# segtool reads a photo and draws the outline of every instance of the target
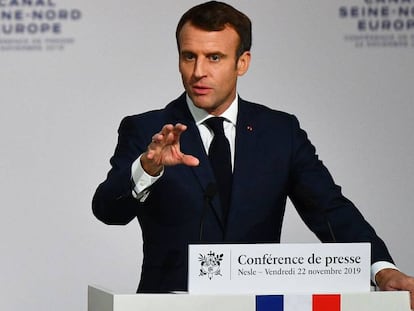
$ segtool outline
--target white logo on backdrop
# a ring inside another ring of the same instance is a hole
[[[82,11],[78,8],[71,7],[64,5],[55,0],[0,0],[0,51],[3,52],[23,51],[27,52],[34,51],[62,51],[67,47],[74,44],[75,40],[74,36],[69,34],[67,29],[70,24],[79,22],[82,18]]]
[[[344,41],[352,44],[358,48],[414,48],[414,0],[344,0],[338,8],[337,12],[339,19],[347,28],[346,32],[344,35]]]

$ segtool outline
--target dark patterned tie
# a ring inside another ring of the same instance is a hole
[[[214,136],[210,145],[208,155],[216,178],[217,186],[223,211],[223,218],[226,223],[230,205],[230,201],[232,184],[232,175],[231,154],[229,142],[224,133],[223,124],[224,118],[220,117],[213,117],[204,121],[210,129],[214,132]]]

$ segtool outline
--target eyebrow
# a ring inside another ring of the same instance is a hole
[[[214,55],[218,55],[222,57],[224,57],[228,55],[220,51],[211,51],[213,52],[209,52],[205,54],[203,52],[203,55],[209,56]],[[196,55],[198,54],[190,50],[181,50],[180,53],[180,55],[191,54]]]

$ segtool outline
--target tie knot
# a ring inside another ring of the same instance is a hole
[[[221,117],[211,117],[205,121],[206,125],[213,131],[215,135],[224,135],[224,133],[223,122],[225,118]]]

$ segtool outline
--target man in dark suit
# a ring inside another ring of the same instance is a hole
[[[251,23],[247,16],[226,4],[213,1],[194,7],[184,14],[178,25],[176,34],[179,53],[179,69],[186,92],[163,109],[125,118],[120,125],[118,142],[107,178],[98,188],[93,199],[93,210],[96,217],[108,224],[127,224],[137,216],[142,230],[144,255],[139,292],[161,292],[187,289],[187,244],[200,242],[211,243],[230,242],[234,243],[279,242],[287,196],[291,199],[304,221],[321,241],[352,242],[370,242],[372,246],[373,278],[381,289],[405,289],[413,292],[414,280],[396,269],[385,245],[351,202],[343,196],[328,171],[316,155],[315,150],[294,116],[246,101],[237,96],[237,78],[247,72],[250,63]],[[229,165],[231,172],[227,199],[219,176],[222,172],[214,170],[209,159],[209,149],[216,136],[208,119],[222,116],[224,138],[229,149]]]

